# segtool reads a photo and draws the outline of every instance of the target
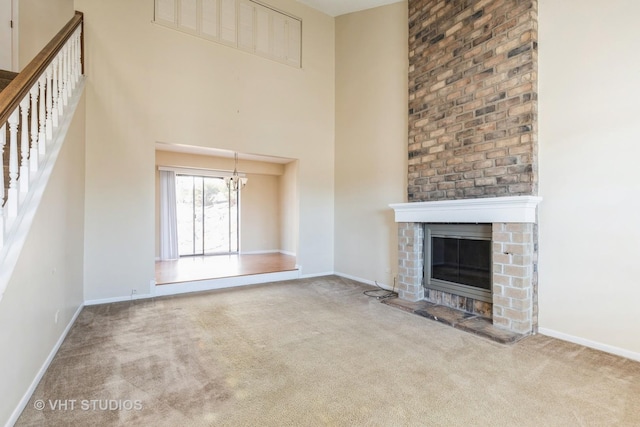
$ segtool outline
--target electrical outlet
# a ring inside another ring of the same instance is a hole
[[[59,319],[59,310],[57,310],[54,317],[54,323],[57,324]]]
[[[133,288],[131,292],[131,295],[132,297],[137,294],[137,289]]]

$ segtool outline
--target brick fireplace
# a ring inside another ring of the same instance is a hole
[[[492,319],[493,325],[522,335],[534,332],[537,325],[536,286],[537,251],[534,242],[537,204],[542,200],[538,197],[528,196],[394,204],[390,206],[394,209],[399,234],[398,261],[398,292],[400,298],[409,301],[425,300]],[[491,259],[492,264],[491,279],[492,302],[481,301],[447,292],[430,290],[423,287],[424,255],[424,224],[438,224],[442,223],[476,223],[491,224]]]
[[[409,80],[408,203],[394,206],[400,234],[398,274],[401,298],[414,301],[424,299],[490,318],[495,326],[519,333],[535,332],[537,325],[537,237],[536,214],[538,178],[537,173],[537,0],[409,0]],[[492,247],[492,298],[489,302],[422,287],[424,223],[478,223],[491,225]]]

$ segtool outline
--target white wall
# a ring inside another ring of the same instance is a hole
[[[4,425],[33,381],[75,313],[83,302],[84,143],[85,106],[83,97],[80,102],[63,146],[35,216],[24,246],[0,304],[0,396],[0,425]]]
[[[640,58],[637,54],[640,36],[637,18],[640,14],[640,3],[635,0],[621,0],[613,3],[591,0],[576,3],[551,0],[539,0],[539,92],[540,194],[544,199],[540,206],[539,321],[541,331],[640,359],[640,311],[637,306],[640,299],[640,220],[640,184],[638,169],[640,154],[640,128],[636,125],[640,112]]]
[[[149,96],[149,86],[144,78],[148,73],[148,50],[150,11],[153,2],[135,1],[98,2],[90,1],[76,1],[75,8],[85,12],[85,72],[87,76],[86,96],[87,110],[85,250],[85,300],[91,300],[130,295],[133,288],[141,295],[150,293],[150,282],[154,277],[154,162],[155,148],[148,131],[148,110],[145,103]],[[147,25],[140,23],[144,18]]]
[[[141,294],[148,293],[154,274],[154,145],[155,141],[219,148],[242,152],[299,159],[299,200],[300,212],[298,261],[308,274],[333,271],[334,89],[334,19],[292,0],[274,0],[268,3],[303,19],[303,69],[297,69],[153,24],[153,1],[135,0],[113,0],[109,1],[75,0],[76,8],[86,13],[86,60],[88,79],[87,106],[87,191],[85,292],[88,300],[130,295],[134,287]]]
[[[18,5],[18,54],[19,68],[23,69],[62,28],[74,15],[74,0],[19,0]]]
[[[406,201],[408,121],[407,115],[408,29],[408,2],[403,2],[340,16],[336,20],[336,152],[335,267],[337,273],[393,286],[393,279],[397,274],[397,227],[389,204]]]
[[[249,181],[241,193],[240,248],[242,253],[273,251],[281,251],[280,195],[280,176],[247,174]]]
[[[284,168],[284,173],[280,180],[280,211],[281,246],[281,250],[286,253],[296,255],[298,250],[299,212],[299,195],[297,181],[298,183],[298,161],[293,161],[286,164]]]

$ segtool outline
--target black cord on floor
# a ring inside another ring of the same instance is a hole
[[[396,297],[399,295],[395,290],[395,276],[394,281],[393,290],[388,290],[383,288],[378,285],[377,281],[373,281],[378,289],[372,290],[367,290],[362,293],[369,297],[373,297],[379,300]]]

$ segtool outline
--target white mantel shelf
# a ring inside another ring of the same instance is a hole
[[[442,222],[471,223],[536,223],[536,206],[542,201],[542,197],[532,196],[511,196],[509,197],[500,197],[423,202],[401,203],[388,205],[395,210],[395,222],[437,223]]]

